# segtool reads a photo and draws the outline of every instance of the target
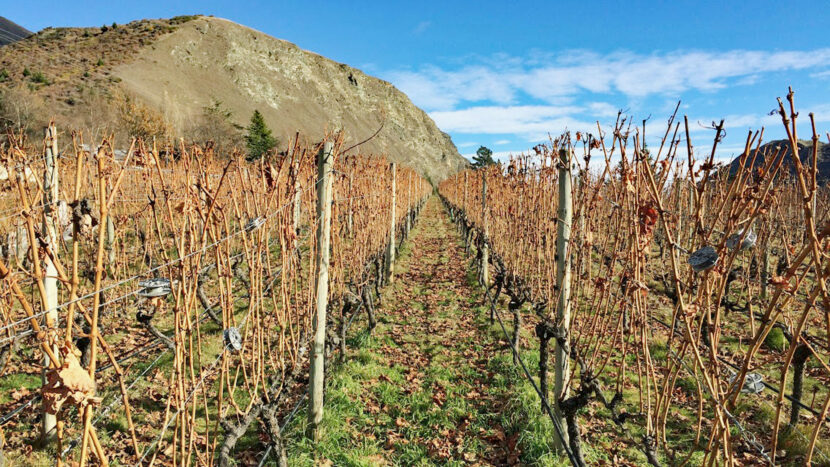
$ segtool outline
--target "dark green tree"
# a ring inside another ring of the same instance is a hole
[[[267,126],[261,113],[256,109],[253,114],[245,136],[245,140],[248,148],[248,160],[256,160],[262,158],[266,153],[277,145],[277,139],[272,135],[271,131]]]
[[[496,162],[492,157],[493,152],[488,148],[482,145],[476,152],[476,154],[473,158],[473,162],[472,166],[477,169],[480,168],[495,164]]]

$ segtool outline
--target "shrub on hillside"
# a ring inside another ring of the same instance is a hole
[[[42,98],[21,85],[16,87],[4,89],[0,92],[0,132],[5,133],[9,130],[19,131],[23,130],[32,138],[36,138],[43,122],[47,120],[47,110]]]
[[[197,143],[205,145],[211,145],[218,154],[229,154],[233,148],[242,147],[243,139],[242,131],[244,127],[233,122],[233,112],[224,107],[221,101],[214,99],[210,105],[204,107],[202,114],[195,121],[193,125],[186,133]]]
[[[152,138],[164,139],[172,133],[170,126],[158,111],[142,103],[136,101],[129,96],[123,94],[116,97],[117,111],[122,128],[129,136],[139,138],[149,142]]]
[[[48,79],[45,75],[45,74],[39,71],[35,71],[37,72],[32,73],[30,77],[30,79],[33,83],[49,85],[50,84]]]

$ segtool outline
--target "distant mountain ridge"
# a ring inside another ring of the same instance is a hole
[[[46,28],[31,38],[0,48],[0,70],[10,76],[0,86],[43,100],[46,115],[56,113],[71,128],[99,128],[120,131],[111,124],[119,110],[116,97],[122,94],[162,115],[175,134],[186,136],[190,126],[213,104],[219,102],[238,128],[247,125],[253,110],[259,110],[276,136],[284,143],[298,131],[312,142],[321,139],[326,131],[346,130],[347,146],[362,141],[383,126],[379,134],[359,148],[362,152],[386,154],[394,161],[410,166],[437,182],[470,164],[460,154],[448,135],[440,131],[428,114],[414,105],[406,95],[387,82],[265,34],[223,19],[201,16],[184,16],[168,19],[140,21],[98,28]]]
[[[17,41],[25,39],[32,35],[33,33],[25,28],[4,17],[0,16],[0,46],[6,45]]]
[[[792,160],[789,140],[777,140],[764,144],[759,149],[759,154],[754,163],[754,168],[759,168],[764,166],[765,162],[765,154],[769,157],[775,156],[780,149],[784,156],[782,171],[789,170],[793,175],[796,171]],[[817,176],[816,178],[818,185],[823,186],[830,182],[830,145],[819,141],[817,145],[818,149],[817,166]],[[813,148],[812,141],[798,140],[798,151],[800,159],[803,165],[808,166],[812,166],[812,158]],[[730,174],[735,174],[739,167],[739,161],[740,157],[736,157],[730,164],[729,168]]]

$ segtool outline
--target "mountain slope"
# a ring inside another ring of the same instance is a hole
[[[0,46],[9,44],[26,38],[33,34],[32,32],[0,15]]]
[[[759,168],[763,167],[765,163],[765,156],[772,157],[779,154],[779,150],[783,155],[783,166],[780,173],[788,171],[794,175],[795,169],[790,152],[790,144],[789,140],[775,140],[760,146],[758,155],[754,163],[754,167]],[[819,186],[827,185],[830,181],[830,145],[818,142],[817,173],[817,182]],[[798,151],[801,162],[806,166],[812,165],[812,141],[799,140],[798,143],[799,150]],[[740,157],[736,157],[729,165],[730,174],[735,174],[739,167]]]
[[[346,130],[347,146],[369,137],[383,125],[379,135],[361,147],[362,152],[384,153],[397,162],[408,165],[437,181],[467,165],[448,136],[440,131],[426,113],[412,104],[408,97],[389,83],[367,75],[359,70],[304,50],[290,43],[223,19],[208,17],[181,17],[168,20],[143,20],[112,28],[64,28],[41,31],[32,39],[0,49],[0,67],[8,68],[10,76],[23,82],[52,109],[57,109],[74,123],[102,127],[117,114],[117,96],[124,94],[158,112],[177,135],[187,136],[194,122],[202,116],[205,108],[218,101],[231,112],[233,124],[245,126],[254,110],[259,110],[278,138],[285,143],[297,130],[312,141],[321,139],[325,131]],[[21,62],[45,75],[48,84],[21,78]]]

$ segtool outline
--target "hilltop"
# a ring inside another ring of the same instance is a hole
[[[276,136],[284,143],[298,131],[312,141],[321,139],[326,131],[344,129],[348,137],[347,146],[369,137],[384,123],[379,134],[361,148],[364,152],[385,153],[393,160],[405,164],[438,182],[467,165],[447,134],[440,131],[430,117],[391,84],[287,42],[224,19],[201,16],[182,16],[168,19],[134,21],[125,25],[112,25],[95,28],[47,28],[26,39],[0,48],[0,87],[4,92],[4,107],[14,106],[18,112],[2,112],[17,116],[22,106],[31,120],[57,115],[59,122],[70,127],[90,128],[93,132],[112,131],[126,138],[125,131],[145,136],[197,137],[211,132],[216,115],[227,118],[228,127],[239,129],[247,124],[253,110],[259,110]]]

